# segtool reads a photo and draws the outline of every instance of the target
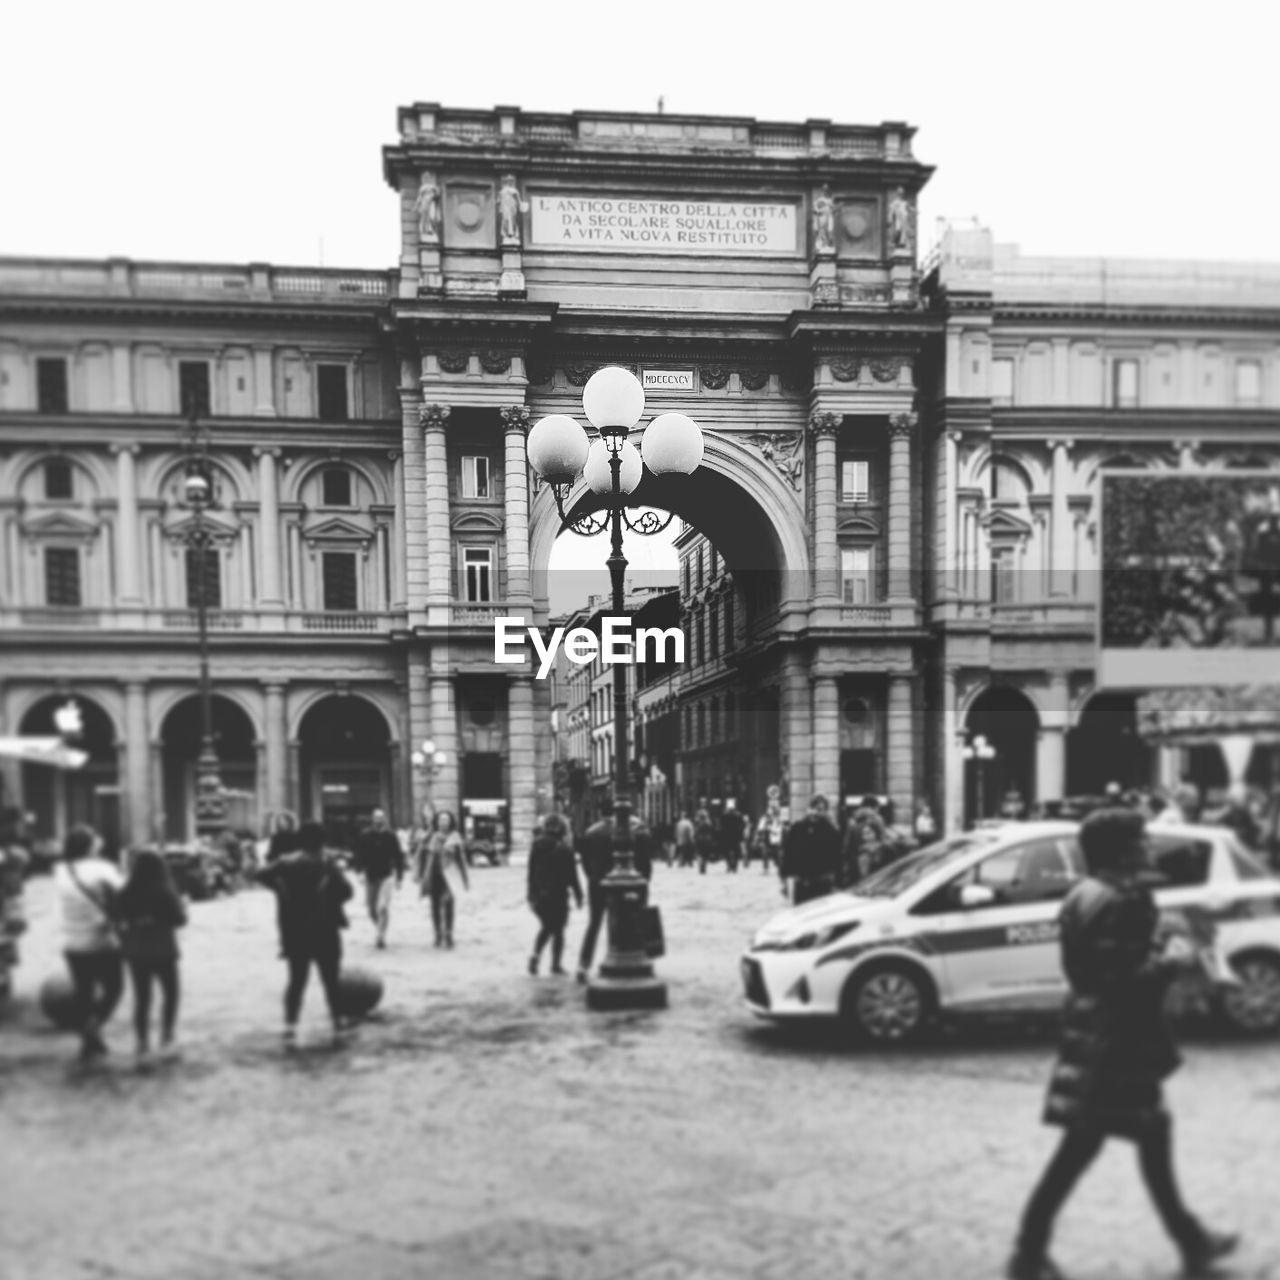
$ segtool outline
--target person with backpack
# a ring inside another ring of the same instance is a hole
[[[87,825],[76,825],[65,836],[62,859],[54,870],[54,882],[61,916],[63,948],[79,1012],[80,1060],[87,1065],[109,1053],[102,1031],[118,1005],[123,989],[123,971],[120,945],[113,918],[116,897],[124,883],[118,867],[102,855],[103,841],[96,831]]]
[[[151,1060],[150,1016],[153,984],[159,987],[162,999],[160,1057],[173,1059],[178,1053],[175,1035],[180,993],[177,931],[187,923],[186,908],[174,885],[169,865],[161,853],[153,849],[137,850],[127,881],[115,899],[114,917],[121,936],[121,950],[128,968],[134,992],[134,1023],[138,1064],[146,1067]]]
[[[340,1041],[348,1026],[341,1007],[340,979],[342,956],[341,930],[348,927],[345,906],[354,892],[337,862],[324,854],[324,831],[318,823],[306,823],[298,830],[299,850],[283,855],[258,873],[258,880],[276,893],[279,899],[282,947],[289,971],[284,997],[284,1045],[288,1051],[296,1047],[298,1022],[311,968],[315,967],[322,981],[335,1041]]]

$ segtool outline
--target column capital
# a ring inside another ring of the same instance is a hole
[[[508,405],[503,407],[498,411],[503,422],[505,432],[525,434],[529,427],[530,411],[525,405]]]
[[[914,432],[918,422],[918,416],[914,411],[891,414],[888,421],[888,432],[891,438],[909,438]]]
[[[268,455],[275,459],[279,459],[282,455],[282,449],[274,446],[253,446],[252,453],[255,458],[261,458]]]
[[[1069,453],[1075,448],[1075,441],[1072,439],[1056,439],[1050,442],[1050,447],[1052,452],[1056,452],[1061,451],[1064,455]]]
[[[262,681],[262,686],[265,691],[269,693],[283,693],[287,686],[287,681],[271,679]]]
[[[119,456],[123,454],[127,454],[135,457],[139,455],[141,451],[141,445],[136,442],[113,442],[108,447],[111,454]]]
[[[420,424],[426,427],[444,427],[451,412],[450,406],[436,403],[423,403],[418,410]]]
[[[126,693],[134,694],[141,693],[145,693],[148,683],[146,680],[130,679],[122,682]]]
[[[401,459],[403,451],[398,449],[387,450],[387,458],[394,463],[395,462]]]
[[[810,435],[816,439],[829,436],[833,438],[838,435],[843,419],[842,415],[832,412],[816,412],[811,415],[808,426]]]

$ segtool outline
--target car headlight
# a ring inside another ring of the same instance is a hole
[[[755,950],[801,951],[819,949],[826,946],[856,929],[861,921],[851,921],[826,926],[784,939],[765,939],[756,944]]]

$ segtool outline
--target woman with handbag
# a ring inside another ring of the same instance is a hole
[[[80,1013],[81,1061],[87,1064],[107,1054],[108,1047],[101,1033],[118,1004],[124,987],[120,944],[112,918],[116,896],[124,884],[118,867],[102,856],[103,841],[88,825],[77,825],[65,836],[62,860],[55,869],[54,880],[61,916],[64,952]]]
[[[1233,1251],[1239,1238],[1207,1230],[1183,1204],[1173,1168],[1171,1118],[1163,1104],[1162,1083],[1181,1063],[1165,1018],[1166,992],[1180,970],[1199,964],[1197,950],[1185,936],[1162,934],[1158,906],[1143,879],[1147,868],[1145,823],[1135,810],[1111,807],[1093,811],[1080,828],[1080,843],[1089,875],[1066,897],[1059,919],[1063,965],[1071,990],[1065,1012],[1059,1057],[1050,1081],[1044,1122],[1064,1128],[1062,1140],[1025,1208],[1016,1248],[1006,1273],[1013,1280],[1061,1280],[1061,1274],[1046,1253],[1054,1220],[1079,1178],[1098,1156],[1108,1138],[1123,1138],[1136,1144],[1142,1178],[1165,1228],[1181,1252],[1186,1275],[1207,1275],[1214,1261]]]
[[[528,964],[529,974],[536,976],[542,952],[547,943],[551,943],[552,973],[558,975],[567,973],[563,967],[564,933],[568,918],[570,893],[579,909],[583,907],[584,896],[574,853],[568,841],[568,825],[559,814],[550,814],[543,820],[541,832],[533,840],[528,862],[527,885],[528,904],[539,920],[540,926]]]
[[[466,851],[452,812],[441,810],[435,814],[430,834],[420,844],[417,856],[417,876],[422,887],[430,897],[436,947],[454,947],[455,902],[459,886],[469,890]]]

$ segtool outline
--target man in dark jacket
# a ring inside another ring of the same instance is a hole
[[[323,830],[317,823],[304,824],[298,832],[300,848],[277,859],[258,873],[258,880],[278,894],[282,947],[290,970],[284,999],[285,1013],[284,1043],[290,1049],[296,1045],[297,1024],[311,967],[314,963],[322,981],[336,1040],[346,1027],[340,1004],[341,930],[347,926],[344,903],[354,895],[338,864],[323,853]]]
[[[1060,915],[1063,967],[1071,988],[1065,1013],[1062,1045],[1046,1099],[1045,1122],[1064,1127],[1063,1139],[1025,1209],[1016,1249],[1006,1273],[1013,1280],[1060,1280],[1060,1273],[1046,1254],[1054,1220],[1080,1176],[1096,1158],[1108,1137],[1122,1137],[1137,1144],[1143,1179],[1165,1227],[1182,1253],[1187,1275],[1201,1275],[1236,1246],[1238,1237],[1207,1231],[1182,1203],[1172,1165],[1172,1120],[1163,1105],[1162,1082],[1181,1062],[1164,1018],[1165,993],[1180,969],[1198,963],[1196,949],[1184,935],[1161,936],[1159,911],[1141,876],[1147,864],[1144,820],[1135,810],[1110,807],[1094,811],[1081,826],[1080,841],[1089,874],[1067,897]]]
[[[601,819],[586,830],[579,842],[579,853],[587,886],[588,921],[581,947],[576,978],[579,983],[586,983],[592,965],[596,945],[607,908],[607,897],[603,882],[613,869],[616,825],[612,815]],[[655,842],[648,826],[634,819],[629,824],[635,870],[646,882],[651,881]]]
[[[390,829],[385,811],[376,808],[371,815],[371,826],[357,837],[353,859],[356,870],[365,876],[368,913],[377,930],[377,948],[385,948],[393,886],[401,884],[408,864],[405,853],[395,832]]]
[[[724,811],[720,819],[720,839],[727,865],[728,871],[736,873],[741,859],[746,823],[744,816],[738,808],[736,800],[730,797],[725,803]]]
[[[807,815],[791,826],[786,837],[780,871],[784,895],[787,896],[787,880],[792,881],[790,899],[796,905],[832,893],[840,867],[840,835],[829,817],[829,806],[826,796],[819,794],[811,798]]]

